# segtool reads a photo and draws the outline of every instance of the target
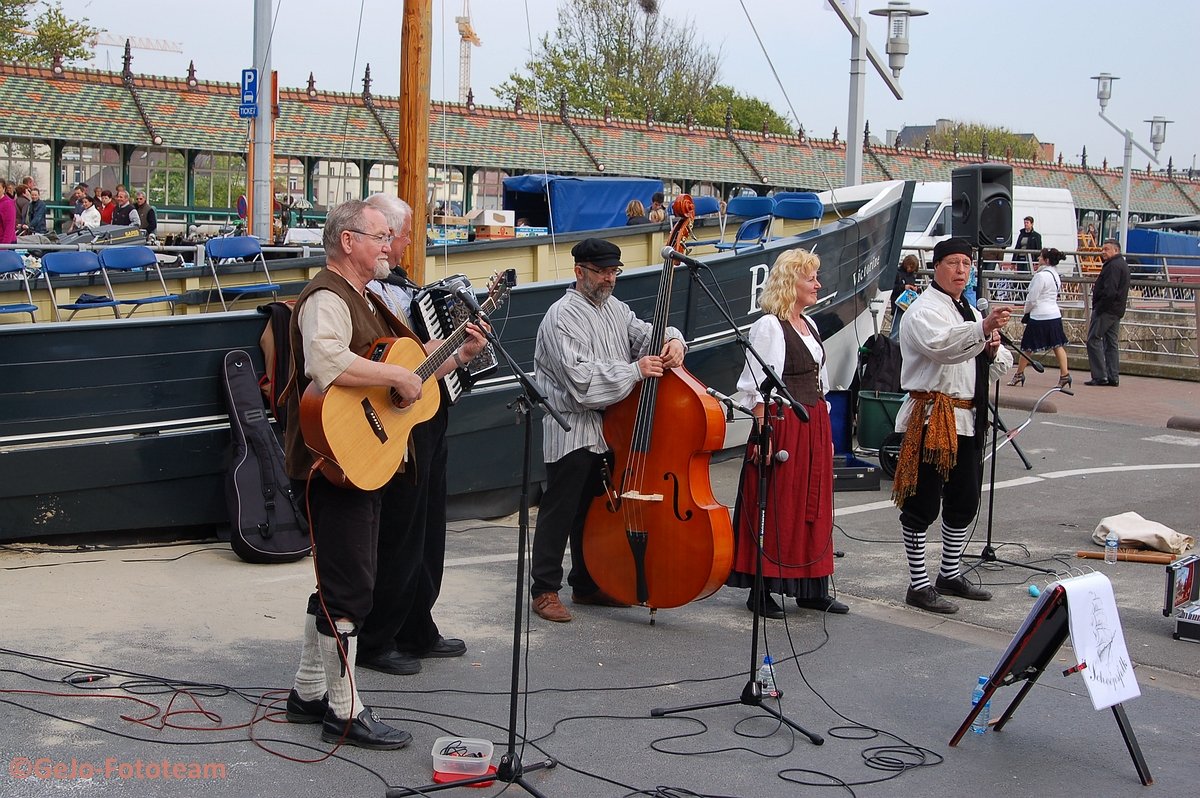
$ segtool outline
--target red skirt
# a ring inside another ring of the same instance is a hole
[[[797,594],[786,584],[791,580],[825,577],[833,573],[833,464],[830,420],[826,404],[822,401],[809,408],[810,420],[802,423],[791,411],[773,422],[773,452],[787,451],[788,459],[783,462],[774,461],[770,467],[763,547],[763,574],[790,595]],[[732,586],[749,586],[756,569],[758,526],[759,467],[747,458],[743,465],[734,518],[735,538],[733,572],[728,583]]]

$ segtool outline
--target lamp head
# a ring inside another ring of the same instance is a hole
[[[1090,78],[1097,81],[1097,97],[1102,111],[1106,108],[1112,92],[1112,82],[1120,78],[1103,71],[1098,75]]]
[[[901,70],[903,69],[906,56],[909,52],[908,27],[909,17],[924,16],[929,12],[919,9],[911,8],[909,3],[902,0],[890,0],[887,8],[870,10],[870,14],[878,16],[888,16],[888,38],[886,48],[893,77],[898,78]]]
[[[1150,138],[1156,158],[1165,140],[1166,127],[1173,120],[1167,120],[1161,116],[1155,116],[1149,120],[1143,120],[1149,123],[1151,127]]]

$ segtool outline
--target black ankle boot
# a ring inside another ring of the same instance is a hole
[[[785,615],[784,611],[768,591],[758,598],[755,590],[751,589],[750,594],[747,600],[747,609],[754,613],[756,610],[761,617],[772,619],[782,619]]]

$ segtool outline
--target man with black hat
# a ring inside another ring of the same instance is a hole
[[[609,448],[603,437],[602,410],[624,399],[645,378],[662,376],[665,370],[682,365],[686,350],[680,331],[668,326],[662,352],[648,353],[653,326],[637,317],[626,304],[610,296],[622,266],[620,248],[608,241],[589,237],[573,247],[576,283],[548,310],[539,327],[535,346],[535,370],[549,402],[566,420],[572,429],[565,431],[547,414],[543,420],[543,445],[548,484],[540,502],[533,543],[531,597],[534,612],[547,621],[566,622],[573,618],[558,596],[563,577],[563,557],[569,540],[573,564],[568,578],[574,603],[607,606],[626,606],[602,592],[593,581],[584,562],[582,542],[584,524],[592,498],[602,491],[602,470]]]
[[[908,307],[899,336],[902,354],[901,385],[908,395],[897,417],[896,431],[905,433],[894,481],[893,498],[899,507],[910,580],[905,603],[928,611],[949,614],[959,609],[942,594],[980,601],[990,600],[991,594],[968,581],[959,571],[969,528],[978,510],[982,475],[982,444],[987,425],[987,386],[1005,374],[1013,362],[1012,354],[1001,347],[1000,332],[1011,314],[1011,308],[997,306],[984,318],[962,298],[973,264],[973,249],[965,238],[951,238],[938,243],[933,251],[933,284]],[[942,521],[942,558],[935,584],[930,584],[925,561],[926,532],[941,510]]]

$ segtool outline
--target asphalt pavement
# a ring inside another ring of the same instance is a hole
[[[933,616],[904,606],[905,562],[888,480],[877,490],[837,493],[835,588],[852,612],[832,617],[790,607],[785,620],[765,622],[756,648],[776,658],[783,697],[767,704],[824,740],[817,746],[768,714],[738,701],[751,671],[752,626],[743,591],[723,589],[706,600],[658,611],[571,606],[574,622],[554,625],[522,613],[515,727],[509,721],[519,531],[516,518],[455,522],[449,535],[445,588],[436,612],[443,631],[469,643],[464,658],[425,661],[420,675],[401,677],[359,670],[359,689],[381,715],[413,733],[414,743],[397,753],[341,748],[328,758],[315,727],[283,724],[277,712],[295,671],[304,603],[313,583],[310,560],[275,566],[247,566],[220,543],[188,541],[124,548],[0,546],[0,600],[8,619],[0,662],[1,744],[9,772],[0,778],[3,796],[384,796],[386,787],[429,783],[433,739],[444,734],[491,739],[498,765],[512,726],[523,763],[553,758],[557,766],[527,774],[528,784],[545,796],[704,795],[724,796],[1002,794],[1012,796],[1130,796],[1146,791],[1188,795],[1194,788],[1200,702],[1200,644],[1171,639],[1172,621],[1163,616],[1164,567],[1078,559],[1099,519],[1130,510],[1194,537],[1200,529],[1200,435],[1167,422],[1200,414],[1200,385],[1130,376],[1117,388],[1075,387],[1075,397],[1053,395],[1015,440],[1033,467],[1027,469],[1011,446],[999,451],[994,494],[988,492],[967,553],[978,553],[989,536],[1003,558],[1068,576],[1097,569],[1111,579],[1141,695],[1124,705],[1155,785],[1142,788],[1111,712],[1094,710],[1080,675],[1062,676],[1074,659],[1064,647],[1004,730],[947,743],[968,712],[976,677],[991,672],[1034,603],[1029,586],[1046,587],[1056,576],[1012,565],[984,565],[971,574],[996,594],[990,603],[964,602],[957,616]],[[1030,374],[1026,387],[1001,390],[1002,416],[1015,428],[1054,377]],[[717,498],[732,503],[738,465],[735,457],[711,467]],[[524,787],[497,782],[484,789],[452,788],[449,795],[522,794]],[[708,702],[726,704],[657,718],[649,710]],[[1015,685],[997,692],[992,718],[1017,694]],[[930,565],[936,568],[937,534],[930,534]]]

